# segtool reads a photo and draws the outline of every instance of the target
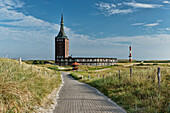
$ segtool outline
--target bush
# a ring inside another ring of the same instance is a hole
[[[35,60],[34,59],[33,64],[39,64],[39,61]]]
[[[44,64],[49,63],[50,63],[50,62],[46,60],[45,59]]]
[[[83,78],[81,77],[80,77],[73,73],[71,73],[70,76],[71,76],[75,79],[78,80]]]
[[[40,64],[44,64],[44,62],[40,60],[39,63]]]

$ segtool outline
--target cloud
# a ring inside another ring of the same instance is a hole
[[[11,9],[22,8],[24,6],[24,2],[22,2],[18,0],[1,0],[0,3],[0,8]]]
[[[142,3],[130,2],[126,2],[114,4],[112,3],[101,2],[99,3],[95,3],[95,6],[99,7],[98,8],[102,13],[103,14],[106,16],[108,16],[116,14],[125,14],[132,13],[137,10],[134,9],[140,8],[144,8],[148,9],[150,8],[154,9],[152,8],[157,8],[162,7],[162,5],[154,4],[146,4]],[[127,8],[128,5],[130,8]]]
[[[146,4],[142,3],[130,2],[124,2],[123,4],[136,8],[157,8],[162,6],[163,5],[151,4]]]
[[[159,25],[159,23],[153,23],[149,24],[145,24],[144,26],[151,27]]]
[[[122,9],[118,8],[115,4],[111,3],[107,3],[101,2],[99,3],[95,3],[95,4],[102,13],[106,16],[108,16],[116,14],[124,14],[130,13],[134,12],[130,9]],[[118,6],[122,5],[123,4],[118,4]]]
[[[163,3],[168,4],[170,4],[170,1],[163,1]]]
[[[108,12],[108,15],[119,14],[126,14],[134,12],[130,9],[113,9],[106,12]]]
[[[144,25],[144,23],[135,23],[130,25],[134,26],[137,26]]]
[[[112,3],[107,3],[101,2],[99,3],[95,3],[96,6],[99,6],[99,9],[102,10],[109,10],[116,7],[116,5]]]
[[[19,12],[15,11],[15,9],[22,8],[24,5],[24,3],[17,0],[1,0],[0,3],[0,13],[1,17],[0,20],[15,20],[22,19],[24,16],[24,14]]]
[[[165,30],[170,31],[170,28],[165,28]]]
[[[116,4],[119,6],[120,6],[123,4],[121,3]]]
[[[135,23],[130,25],[135,26],[139,26],[152,27],[157,26],[161,23],[159,22],[162,22],[162,20],[157,20],[156,22],[152,23]]]
[[[94,49],[95,47],[95,49],[91,54],[98,54],[102,52],[107,56],[108,55],[115,55],[115,57],[120,58],[128,58],[126,57],[128,54],[128,49],[127,49],[129,45],[132,45],[133,49],[133,55],[135,59],[168,59],[170,54],[167,52],[169,51],[170,35],[168,34],[156,34],[154,35],[146,35],[136,36],[132,36],[126,37],[128,36],[121,37],[123,36],[117,37],[110,37],[99,39],[92,40],[91,38],[85,39],[84,41],[88,42],[88,45],[85,45]],[[96,51],[96,50],[100,50],[101,51]],[[101,49],[101,45],[103,45],[102,47]],[[88,54],[89,56],[89,53],[87,53]],[[110,52],[111,51],[113,52]]]
[[[156,34],[152,35],[148,35],[132,36],[127,36],[111,37],[99,38],[85,37],[83,36],[82,38],[76,39],[75,38],[70,40],[73,45],[73,43],[75,44],[74,49],[72,52],[73,55],[82,55],[89,56],[102,55],[109,56],[113,56],[119,58],[127,58],[128,54],[128,46],[131,45],[132,45],[133,49],[133,55],[135,59],[168,59],[170,54],[168,51],[169,51],[170,35],[168,34]],[[79,42],[81,43],[76,43]],[[81,49],[80,47],[81,44]],[[100,54],[103,53],[105,54]]]
[[[159,28],[159,29],[161,32],[170,31],[170,28]]]

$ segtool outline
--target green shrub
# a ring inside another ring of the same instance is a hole
[[[33,64],[39,64],[39,61],[35,60],[34,59]]]
[[[40,60],[39,63],[40,64],[44,64],[44,61]]]
[[[81,77],[80,77],[73,73],[71,73],[70,76],[71,76],[75,79],[78,80],[83,78]]]

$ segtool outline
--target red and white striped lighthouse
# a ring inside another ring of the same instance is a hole
[[[132,48],[133,47],[129,46],[129,62],[133,61],[132,60]]]

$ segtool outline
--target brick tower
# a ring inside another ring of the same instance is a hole
[[[55,38],[55,63],[61,65],[65,65],[65,62],[62,61],[65,61],[65,58],[68,58],[69,54],[69,40],[66,35],[64,31],[64,23],[63,18],[63,14],[62,12],[61,19],[61,23],[60,30],[58,34]]]

